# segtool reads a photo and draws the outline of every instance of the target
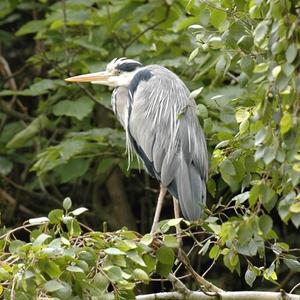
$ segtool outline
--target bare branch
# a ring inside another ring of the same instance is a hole
[[[236,291],[234,292],[225,292],[219,293],[215,295],[209,295],[202,292],[192,292],[189,294],[181,294],[177,292],[166,292],[153,294],[143,295],[136,296],[136,300],[167,300],[165,299],[172,300],[170,299],[177,300],[220,300],[218,299],[227,300],[300,300],[300,295],[295,295],[277,292],[271,292],[249,291]]]
[[[187,256],[182,250],[181,253],[181,260],[185,266],[186,268],[192,275],[199,284],[201,286],[206,290],[209,291],[217,293],[221,293],[224,292],[224,291],[210,282],[205,279],[196,272],[191,265]]]
[[[8,115],[9,115],[18,119],[25,121],[32,121],[33,119],[33,118],[26,114],[18,112],[12,109],[12,107],[4,101],[2,100],[0,100],[0,107],[2,111]]]

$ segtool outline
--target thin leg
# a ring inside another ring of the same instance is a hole
[[[175,218],[180,218],[180,209],[178,200],[174,197],[173,196],[173,200],[174,214]],[[182,243],[182,230],[181,232],[180,224],[179,224],[177,225],[176,226],[176,234],[177,240],[179,244],[179,247],[181,247]]]
[[[155,232],[157,225],[159,221],[161,211],[163,203],[163,201],[167,191],[167,189],[161,185],[160,187],[160,191],[156,208],[153,222],[151,230],[151,234],[153,234]]]

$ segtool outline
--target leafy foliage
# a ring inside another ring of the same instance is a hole
[[[175,250],[178,246],[176,238],[172,235],[166,233],[155,239],[148,235],[142,236],[135,232],[124,228],[115,232],[96,232],[83,225],[76,218],[88,209],[82,207],[71,211],[72,201],[67,197],[63,203],[64,210],[60,209],[52,210],[47,217],[43,217],[31,219],[20,227],[2,234],[0,241],[2,262],[0,268],[0,290],[3,295],[4,299],[38,299],[43,298],[60,299],[109,299],[113,298],[120,299],[134,299],[134,289],[137,284],[142,283],[148,284],[151,276],[156,273],[166,277],[173,267],[175,256]],[[29,235],[30,242],[26,243],[21,240],[15,238],[15,233],[26,230]],[[176,226],[169,222],[170,226]]]

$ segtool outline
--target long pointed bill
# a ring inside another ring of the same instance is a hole
[[[82,75],[74,76],[75,77],[66,78],[65,81],[70,82],[89,82],[103,84],[107,84],[109,83],[108,80],[111,75],[107,72],[105,71],[103,72],[91,73]]]

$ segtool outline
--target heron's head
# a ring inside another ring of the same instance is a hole
[[[112,87],[125,86],[129,86],[130,83],[133,77],[140,67],[144,66],[139,62],[131,59],[123,58],[118,58],[120,59],[115,58],[108,64],[105,71],[94,73],[85,74],[72,77],[65,79],[65,81],[72,82],[90,82],[93,84],[97,84],[106,85]]]

